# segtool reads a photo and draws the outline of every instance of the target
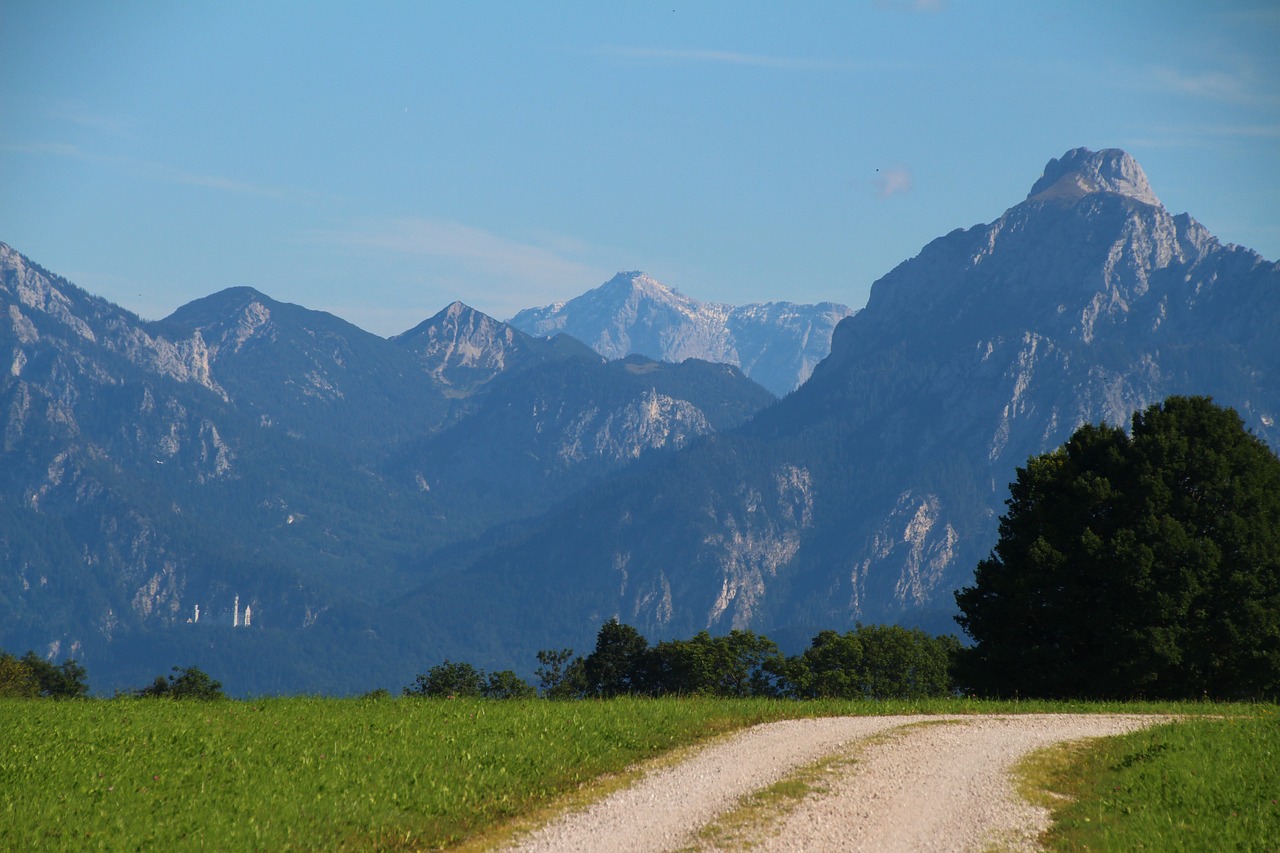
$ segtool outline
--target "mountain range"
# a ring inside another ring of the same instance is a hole
[[[1076,149],[1050,162],[1025,199],[991,223],[951,232],[876,282],[865,308],[836,327],[831,353],[804,386],[743,425],[643,470],[633,470],[486,550],[399,603],[404,608],[444,620],[432,602],[471,607],[467,589],[485,589],[486,607],[516,616],[499,627],[452,625],[455,635],[503,649],[520,648],[523,638],[549,632],[579,645],[590,642],[589,627],[615,615],[650,636],[687,636],[698,630],[758,629],[780,638],[807,637],[824,627],[845,628],[859,621],[915,624],[938,632],[954,632],[952,591],[971,582],[973,568],[995,542],[997,520],[1018,465],[1064,441],[1081,422],[1127,423],[1130,413],[1173,394],[1208,394],[1237,409],[1250,427],[1273,447],[1280,446],[1280,345],[1280,266],[1243,247],[1222,244],[1188,214],[1172,215],[1159,203],[1139,165],[1124,151]]]
[[[677,362],[693,358],[739,366],[746,375],[781,397],[807,380],[815,365],[829,354],[832,331],[842,319],[854,313],[849,307],[832,302],[804,305],[787,302],[753,303],[738,307],[700,301],[668,287],[641,272],[622,272],[601,286],[568,301],[521,311],[509,321],[512,326],[537,336],[563,332],[585,342],[604,357],[614,359],[637,353],[658,360]]]
[[[0,243],[1,410],[5,429],[0,481],[0,647],[84,660],[97,689],[142,682],[173,663],[201,663],[236,691],[351,690],[400,685],[444,657],[529,672],[537,648],[587,647],[601,622],[614,616],[657,638],[750,627],[785,642],[861,622],[897,622],[952,633],[953,596],[995,541],[996,522],[1017,466],[1060,443],[1082,422],[1126,423],[1129,413],[1174,393],[1207,394],[1236,409],[1261,439],[1280,447],[1280,265],[1216,239],[1190,216],[1165,210],[1135,160],[1123,151],[1075,149],[1050,162],[1025,199],[992,222],[941,236],[876,282],[864,310],[772,303],[735,309],[688,299],[638,273],[624,273],[580,298],[497,321],[458,303],[389,341],[326,314],[276,302],[247,287],[222,291],[150,323],[77,288]]]
[[[654,452],[673,451],[716,429],[736,426],[775,398],[733,367],[692,360],[670,365],[635,356],[613,364],[566,335],[537,339],[458,303],[390,341],[327,314],[276,301],[249,287],[232,288],[191,303],[153,323],[87,293],[0,243],[0,349],[8,368],[0,378],[4,436],[0,481],[0,648],[32,648],[52,657],[73,655],[98,670],[100,690],[141,678],[183,649],[221,662],[243,654],[241,690],[341,689],[371,668],[352,651],[349,668],[301,665],[310,648],[350,650],[365,637],[366,611],[419,584],[431,573],[431,553],[547,507],[561,493],[591,482]],[[236,626],[243,608],[253,614],[252,630],[228,636],[212,626]]]

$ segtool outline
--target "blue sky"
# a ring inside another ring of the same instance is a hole
[[[1023,199],[1048,160],[1075,146],[1125,148],[1138,159],[1167,208],[1191,213],[1222,239],[1280,259],[1280,14],[1273,2],[964,2],[960,0],[849,0],[833,3],[540,2],[492,3],[79,2],[0,0],[0,239],[77,284],[152,319],[225,286],[250,285],[277,299],[329,311],[382,335],[403,332],[456,298],[504,320],[522,308],[572,298],[625,269],[640,269],[694,297],[735,304],[780,299],[864,304],[872,282],[939,235],[994,218]]]

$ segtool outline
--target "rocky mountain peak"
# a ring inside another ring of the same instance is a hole
[[[1112,148],[1095,152],[1083,147],[1070,150],[1060,158],[1051,159],[1045,168],[1042,177],[1032,186],[1027,201],[1058,199],[1071,201],[1092,193],[1109,193],[1121,195],[1143,203],[1159,207],[1161,202],[1151,189],[1144,171],[1135,159],[1123,150]]]
[[[597,289],[602,292],[628,292],[671,293],[673,290],[640,270],[621,271]]]
[[[455,300],[436,316],[456,320],[463,317],[475,315],[484,316],[459,300]]]
[[[623,304],[636,304],[642,302],[648,302],[657,305],[676,307],[680,310],[697,312],[715,304],[702,302],[685,295],[641,271],[621,271],[611,279],[587,295],[593,294],[603,302]]]
[[[789,303],[751,304],[737,307],[715,302],[704,302],[680,292],[639,271],[620,272],[600,286],[566,302],[522,310],[508,322],[536,337],[562,332],[578,338],[606,358],[617,359],[632,353],[675,363],[691,357],[741,367],[746,374],[776,395],[784,395],[806,380],[814,365],[829,353],[832,328],[852,310],[838,304],[796,305]]]
[[[523,335],[511,327],[457,300],[432,317],[390,340],[414,354],[424,370],[446,386],[458,384],[469,385],[485,381],[503,370],[510,350],[524,346]],[[466,375],[464,379],[456,374],[460,370]],[[476,378],[475,371],[484,375]]]
[[[390,339],[392,343],[413,356],[422,370],[429,375],[453,398],[468,396],[501,374],[525,369],[540,363],[586,357],[589,362],[599,358],[582,343],[558,334],[552,337],[534,337],[507,323],[498,320],[457,300],[440,312],[411,329]]]
[[[453,330],[455,334],[475,333],[475,330],[494,330],[507,325],[459,301],[454,301],[435,316],[426,321],[417,328],[422,329],[436,329],[447,328]]]

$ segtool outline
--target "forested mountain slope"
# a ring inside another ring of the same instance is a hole
[[[91,668],[101,689],[167,670],[175,655],[236,671],[226,681],[240,691],[342,689],[380,665],[372,609],[433,574],[436,550],[557,502],[587,482],[631,464],[646,451],[674,450],[719,427],[738,424],[773,398],[733,368],[634,361],[614,366],[570,338],[536,339],[458,304],[393,340],[379,339],[329,314],[275,301],[250,287],[231,288],[188,304],[163,321],[149,322],[87,293],[0,243],[0,403],[4,440],[0,461],[0,648],[36,651],[51,658],[77,657]],[[564,463],[549,468],[536,460],[546,454]]]
[[[432,601],[467,602],[467,588],[483,589],[489,611],[512,614],[510,621],[474,629],[453,623],[459,638],[480,634],[490,646],[529,655],[526,637],[553,634],[584,643],[600,620],[614,615],[659,638],[747,626],[773,635],[864,622],[901,622],[954,631],[952,591],[971,582],[973,567],[995,542],[996,521],[1017,465],[1061,443],[1081,422],[1127,423],[1130,413],[1173,394],[1206,394],[1236,408],[1261,438],[1280,447],[1280,266],[1243,247],[1222,245],[1188,214],[1173,215],[1158,202],[1138,164],[1123,151],[1076,149],[1050,162],[1026,199],[993,222],[942,236],[875,283],[867,307],[837,327],[831,355],[804,386],[745,425],[590,493],[499,547],[470,557],[459,573],[421,591],[408,605],[432,613]]]

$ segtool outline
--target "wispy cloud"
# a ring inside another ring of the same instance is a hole
[[[1258,73],[1245,62],[1241,61],[1238,68],[1227,70],[1218,69],[1206,71],[1192,72],[1166,65],[1149,67],[1146,72],[1147,85],[1161,91],[1201,99],[1241,105],[1274,109],[1280,106],[1280,89],[1271,75]]]
[[[336,236],[345,243],[417,255],[432,256],[467,262],[489,273],[532,275],[542,278],[576,273],[583,269],[581,264],[547,248],[502,237],[485,230],[437,219],[409,218],[369,224],[366,229]]]
[[[1237,75],[1220,71],[1195,74],[1189,74],[1168,66],[1159,66],[1151,69],[1150,74],[1154,83],[1161,88],[1175,93],[1216,100],[1242,101],[1248,93],[1244,81]]]
[[[418,270],[424,280],[464,282],[472,305],[505,318],[519,309],[547,301],[606,280],[613,272],[576,256],[586,249],[579,242],[555,237],[546,246],[518,240],[459,223],[429,218],[406,218],[358,223],[346,231],[326,234],[324,238],[343,245],[418,258],[431,262]]]
[[[1280,33],[1280,8],[1272,7],[1268,8],[1258,8],[1223,10],[1219,15],[1226,21],[1255,30],[1262,29],[1272,29]]]
[[[677,49],[613,46],[602,46],[595,51],[602,55],[633,60],[676,63],[695,63],[749,66],[787,70],[813,71],[819,70],[842,70],[850,67],[848,63],[832,61],[790,57],[783,57],[728,51],[704,49]]]
[[[222,176],[193,173],[154,164],[152,167],[161,178],[170,182],[213,189],[240,194],[254,195],[277,199],[284,199],[289,194],[284,190],[262,186]]]
[[[873,182],[877,197],[881,199],[886,199],[896,195],[908,193],[912,188],[912,173],[904,166],[894,166],[880,172]]]
[[[103,155],[88,151],[73,143],[52,142],[6,144],[5,149],[19,153],[54,156],[113,166],[131,171],[150,179],[235,193],[281,199],[290,195],[287,191],[255,184],[224,176],[187,171],[163,164],[128,157]]]
[[[8,144],[4,146],[5,150],[17,153],[40,155],[50,155],[72,159],[94,160],[99,159],[83,151],[79,146],[70,143],[50,142],[35,142],[33,143],[20,143]]]
[[[60,102],[52,105],[45,109],[45,114],[50,118],[97,130],[105,131],[114,135],[125,135],[133,123],[118,116],[101,113],[90,109],[80,102]]]
[[[1280,137],[1280,124],[1260,124],[1258,125],[1203,125],[1179,129],[1180,132],[1219,138],[1241,138],[1248,139]]]
[[[1214,125],[1158,126],[1147,128],[1144,135],[1129,137],[1121,140],[1124,146],[1131,148],[1204,148],[1235,140],[1280,139],[1280,124],[1257,124],[1253,125]]]

